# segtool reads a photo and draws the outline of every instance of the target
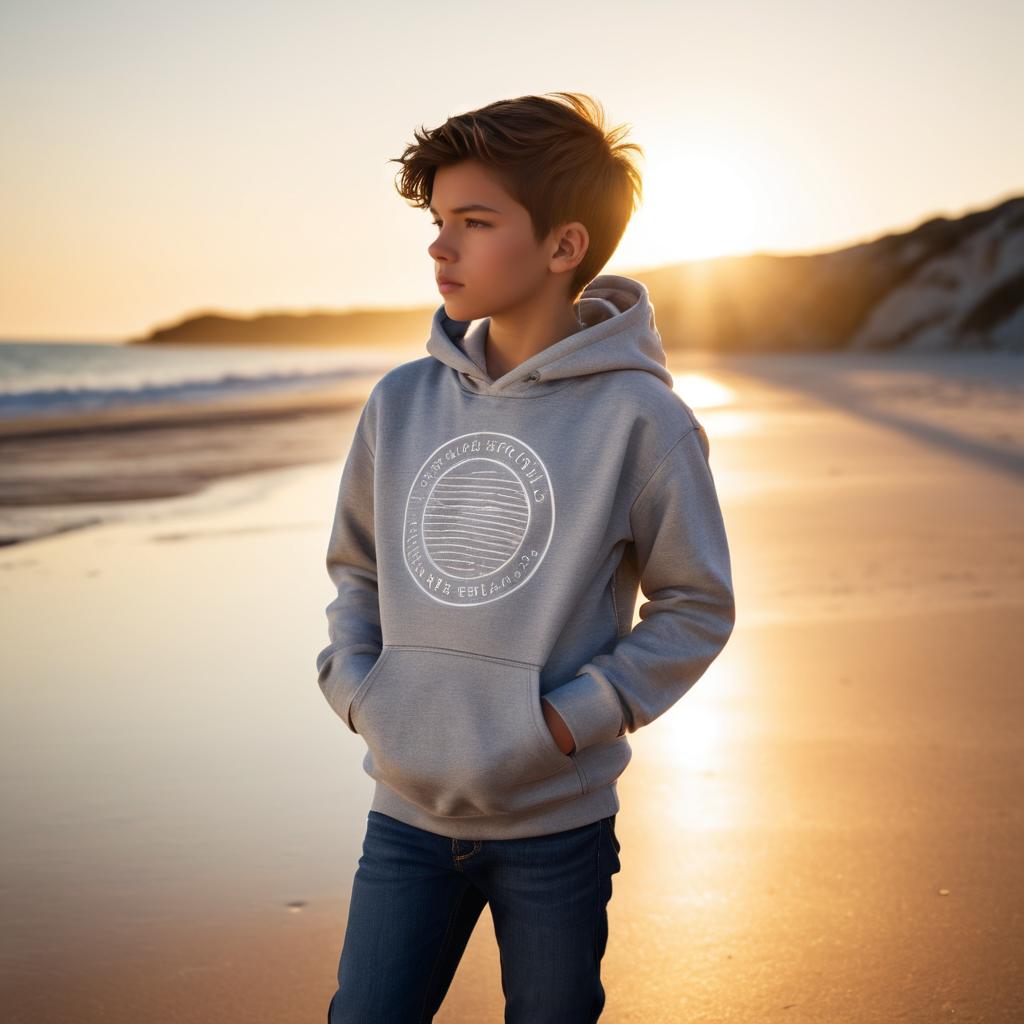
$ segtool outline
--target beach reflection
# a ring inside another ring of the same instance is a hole
[[[720,379],[706,374],[694,372],[673,372],[673,389],[694,411],[722,407],[736,402],[736,393]]]

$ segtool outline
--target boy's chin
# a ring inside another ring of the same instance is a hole
[[[474,310],[471,304],[460,300],[457,295],[449,294],[442,296],[445,311],[449,318],[456,320],[472,321],[481,318],[487,314]]]

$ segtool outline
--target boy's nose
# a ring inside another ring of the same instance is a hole
[[[452,252],[451,247],[442,243],[442,237],[440,233],[431,242],[428,246],[428,253],[433,260],[439,264],[435,269],[438,270],[443,269],[440,265],[443,261],[451,258]]]

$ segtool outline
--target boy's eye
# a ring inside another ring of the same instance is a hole
[[[490,226],[490,224],[469,218],[466,218],[466,225]],[[430,222],[435,226],[440,228],[443,222],[439,219],[435,219]]]

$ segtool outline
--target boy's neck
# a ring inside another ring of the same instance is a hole
[[[484,349],[488,376],[496,381],[534,355],[566,337],[582,330],[573,306],[567,306],[555,317],[534,317],[515,320],[492,317],[489,321]]]

